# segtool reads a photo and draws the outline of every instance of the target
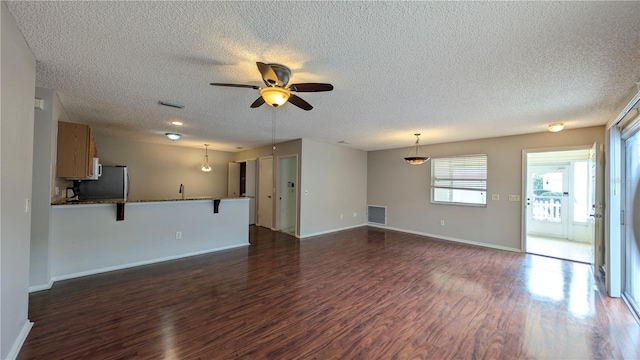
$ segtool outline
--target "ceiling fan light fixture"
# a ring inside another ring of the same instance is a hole
[[[175,141],[180,139],[182,135],[177,133],[165,133],[166,137],[173,141]]]
[[[288,90],[278,87],[268,87],[260,89],[260,94],[267,104],[273,107],[278,107],[284,105],[288,100],[290,96],[290,92]]]
[[[208,148],[209,144],[204,144],[205,146],[205,154],[202,165],[201,166],[201,171],[206,172],[210,172],[212,169],[210,165],[209,166],[208,152]]]
[[[429,160],[431,158],[422,156],[419,155],[422,149],[419,143],[419,139],[420,133],[417,133],[413,135],[417,136],[416,137],[416,141],[413,149],[410,151],[409,156],[404,158],[405,161],[411,165],[419,165],[423,164]],[[415,152],[415,156],[411,155]]]
[[[564,128],[564,123],[553,123],[548,125],[548,130],[551,132],[559,132],[563,130]]]

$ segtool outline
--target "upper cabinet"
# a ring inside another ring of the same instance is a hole
[[[97,154],[96,148],[91,128],[87,125],[58,121],[57,154],[56,176],[64,178],[85,178],[93,176],[94,168],[93,163],[93,159]]]

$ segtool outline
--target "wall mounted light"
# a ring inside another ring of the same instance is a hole
[[[415,133],[417,134],[413,134],[416,136],[416,140],[414,148],[410,151],[409,156],[404,158],[406,162],[412,165],[419,165],[423,164],[429,160],[430,158],[428,157],[420,156],[421,147],[419,144],[419,139],[420,133]],[[416,155],[412,156],[411,156],[414,151]]]
[[[288,90],[278,87],[268,87],[260,89],[260,94],[267,104],[273,107],[283,106],[288,100],[290,96],[290,92]]]
[[[553,123],[548,125],[548,130],[551,132],[558,132],[563,130],[564,128],[564,123]]]
[[[205,154],[204,159],[202,164],[201,169],[203,172],[210,172],[212,169],[210,165],[209,166],[208,153],[208,148],[209,144],[204,144],[205,146]]]
[[[180,139],[182,135],[177,133],[165,133],[165,134],[170,140],[175,141]]]

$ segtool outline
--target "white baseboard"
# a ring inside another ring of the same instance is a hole
[[[9,360],[15,360],[17,357],[34,323],[27,320],[24,325],[9,352],[6,359]]]
[[[331,230],[320,232],[310,234],[306,234],[302,236],[299,236],[300,239],[303,239],[315,236],[323,235],[337,232],[347,230],[364,226],[366,226],[366,224],[362,223],[364,224],[360,224]]]
[[[440,235],[403,229],[385,226],[374,225],[372,224],[367,224],[367,226],[396,231],[406,233],[417,235],[425,236],[437,239],[444,240],[478,246],[495,249],[508,251],[522,253],[521,249],[514,248],[474,241],[456,238]]]
[[[40,291],[47,290],[51,288],[54,282],[53,278],[50,278],[48,283],[46,284],[37,285],[31,286],[28,288],[29,293]]]
[[[246,244],[234,245],[210,249],[194,252],[171,256],[124,264],[102,268],[95,269],[69,274],[59,275],[52,277],[51,283],[58,281],[92,275],[102,273],[119,270],[140,266],[152,264],[189,257],[214,252],[247,246],[251,245],[247,242]]]

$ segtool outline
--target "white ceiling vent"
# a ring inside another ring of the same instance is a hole
[[[382,225],[386,225],[386,212],[387,210],[385,206],[367,205],[367,222],[371,224]]]

